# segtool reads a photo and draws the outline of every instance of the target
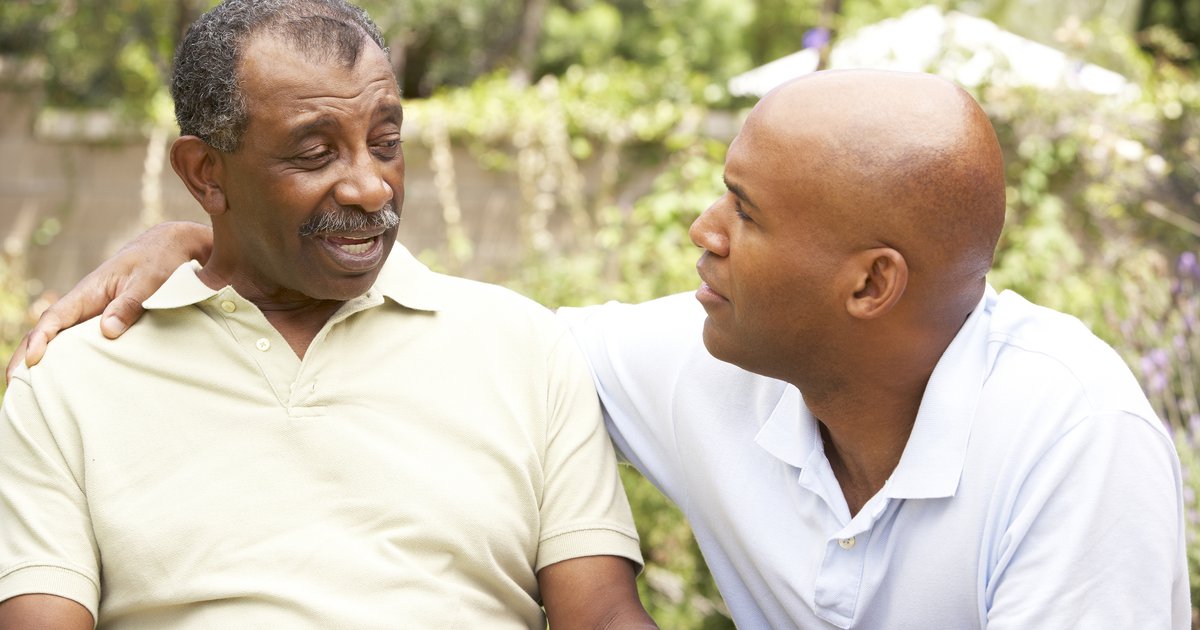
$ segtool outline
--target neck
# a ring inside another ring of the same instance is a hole
[[[940,351],[917,359],[911,354],[890,356],[879,347],[867,361],[853,362],[858,366],[842,372],[840,377],[826,380],[825,384],[837,383],[833,389],[809,383],[807,388],[797,384],[804,396],[806,405],[820,422],[827,457],[845,497],[851,514],[856,514],[866,502],[879,491],[898,465],[914,425],[929,377],[940,356]]]
[[[826,456],[841,488],[851,515],[857,514],[869,499],[880,491],[899,463],[915,422],[919,398],[915,406],[886,410],[877,405],[863,411],[865,415],[818,415]]]
[[[211,289],[220,289],[230,285],[240,295],[258,307],[268,321],[280,334],[298,357],[303,358],[312,341],[335,311],[342,305],[342,301],[313,299],[285,289],[266,290],[259,284],[239,274],[221,274],[215,271],[212,265],[207,265],[196,274]]]
[[[302,359],[313,340],[333,314],[344,303],[339,301],[315,301],[310,304],[299,306],[271,304],[264,304],[256,301],[255,303],[260,309],[268,321],[284,338],[297,356]]]

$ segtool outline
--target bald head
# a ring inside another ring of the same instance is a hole
[[[846,401],[858,383],[865,383],[876,397],[880,388],[907,394],[924,387],[923,381],[981,297],[1006,208],[1001,152],[988,119],[971,97],[954,85],[929,75],[864,71],[818,73],[788,83],[771,92],[755,107],[727,152],[724,175],[727,190],[691,225],[691,240],[705,250],[696,265],[703,284],[696,295],[707,311],[703,339],[711,355],[751,371],[797,384],[810,405],[829,395]]]
[[[938,285],[940,291],[963,283],[981,290],[1004,219],[1005,197],[1002,155],[993,128],[980,106],[964,91],[946,80],[926,74],[855,70],[822,72],[796,79],[772,91],[756,107],[742,129],[791,172],[791,180],[817,194],[834,225],[844,227],[842,236],[855,245],[887,244],[903,254],[918,284]]]

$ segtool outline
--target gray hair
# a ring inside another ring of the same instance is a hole
[[[239,67],[244,50],[253,37],[264,32],[280,37],[311,58],[323,62],[338,61],[348,68],[354,66],[362,50],[363,38],[368,37],[386,53],[387,49],[378,27],[363,10],[342,0],[226,0],[197,19],[190,27],[176,53],[171,88],[177,121],[182,135],[195,135],[222,152],[234,152],[239,148],[248,120],[247,106],[240,86]]]

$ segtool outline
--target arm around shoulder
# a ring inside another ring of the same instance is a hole
[[[143,311],[141,303],[157,290],[180,264],[192,259],[205,262],[211,253],[212,233],[210,227],[196,223],[176,221],[162,223],[151,228],[136,238],[86,276],[69,292],[44,312],[32,330],[24,337],[11,358],[6,369],[6,380],[10,381],[22,360],[30,366],[40,361],[49,342],[61,331],[102,313],[101,330],[108,338],[116,338],[138,319]]]

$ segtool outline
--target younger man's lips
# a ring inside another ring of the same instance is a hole
[[[702,281],[695,295],[697,300],[704,304],[719,304],[728,302],[727,298],[715,290],[706,282]]]

